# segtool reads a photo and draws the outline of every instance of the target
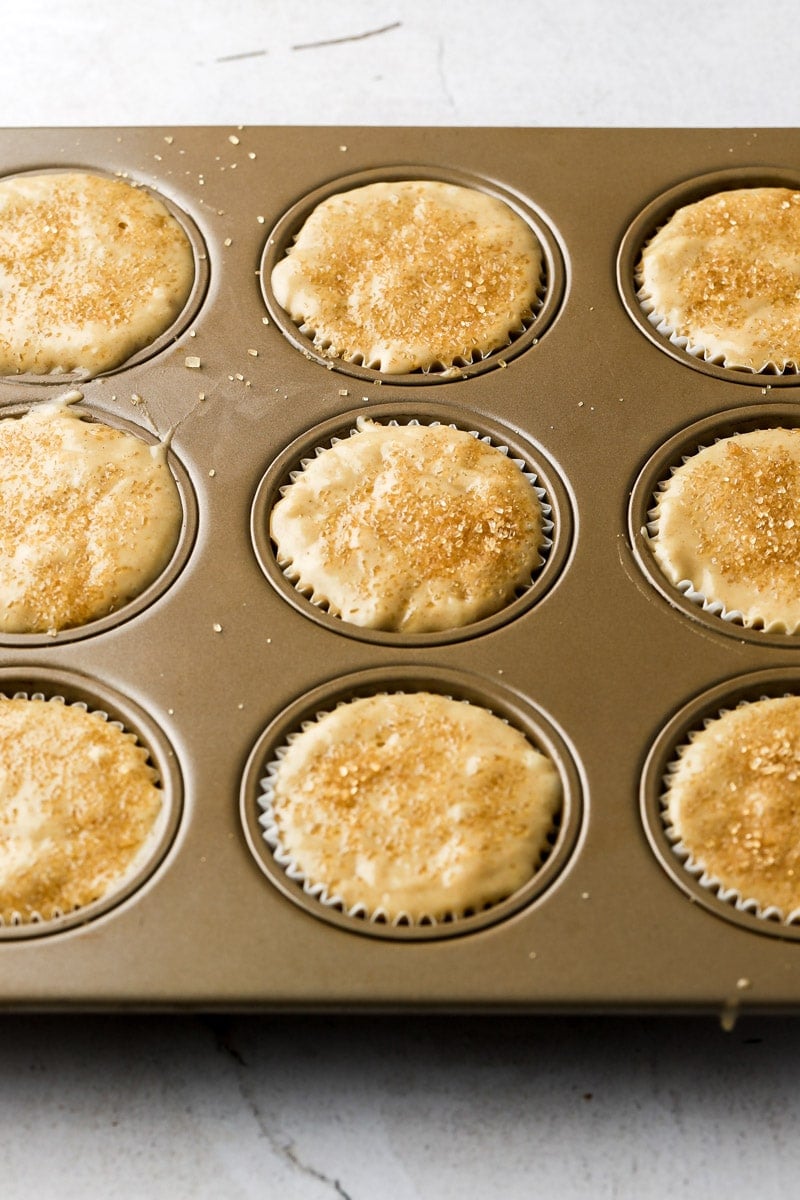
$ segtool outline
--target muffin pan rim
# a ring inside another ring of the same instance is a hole
[[[562,241],[549,217],[531,199],[522,196],[486,177],[432,164],[386,164],[330,179],[292,203],[272,226],[264,244],[258,271],[261,294],[270,318],[292,346],[306,357],[334,372],[367,383],[390,384],[394,386],[435,386],[472,379],[494,369],[501,369],[526,351],[531,350],[556,322],[565,304],[568,290],[567,257]],[[506,203],[532,230],[542,249],[544,268],[544,294],[532,320],[506,345],[467,365],[438,372],[434,370],[392,374],[361,366],[343,359],[328,357],[303,333],[276,299],[271,287],[271,274],[276,263],[283,258],[303,223],[320,203],[334,195],[373,183],[415,180],[450,183],[482,192]]]
[[[300,613],[336,634],[387,647],[420,647],[451,644],[489,633],[518,618],[543,601],[569,568],[577,535],[572,490],[540,443],[497,420],[468,410],[430,401],[398,400],[347,411],[323,421],[292,440],[273,459],[258,482],[250,510],[250,533],[253,550],[260,569],[274,589]],[[550,505],[553,529],[549,536],[552,542],[530,586],[496,612],[461,627],[422,633],[405,633],[358,626],[328,612],[303,595],[279,566],[269,534],[269,515],[291,471],[298,469],[302,458],[310,457],[318,445],[326,446],[336,437],[346,438],[360,416],[386,424],[396,418],[402,425],[419,418],[421,423],[454,425],[459,429],[490,436],[493,444],[507,446],[512,457],[524,460],[526,470],[536,475],[537,485],[546,492],[544,503]]]
[[[133,178],[126,172],[117,172],[99,167],[64,163],[64,164],[9,171],[0,173],[0,181],[29,176],[80,173],[89,174],[127,184],[133,188],[144,191],[164,206],[168,212],[179,224],[191,247],[194,270],[192,285],[184,305],[171,323],[153,341],[142,347],[118,365],[98,372],[88,370],[67,372],[0,374],[0,403],[3,403],[2,388],[20,385],[24,387],[79,387],[94,380],[110,379],[135,368],[162,354],[175,344],[201,312],[209,292],[211,277],[211,265],[207,242],[196,219],[174,199],[143,179]]]
[[[149,760],[156,769],[162,791],[162,811],[157,821],[160,826],[148,854],[134,874],[124,878],[121,887],[111,887],[105,895],[81,908],[57,918],[13,924],[0,924],[0,944],[50,940],[114,915],[139,897],[145,887],[151,884],[164,869],[171,850],[175,844],[184,818],[183,778],[177,756],[161,725],[136,702],[105,682],[72,669],[53,668],[42,664],[0,666],[0,694],[9,698],[22,693],[31,698],[42,693],[46,699],[63,700],[67,705],[83,704],[90,710],[105,713],[110,720],[120,722],[126,731],[135,735],[137,743],[147,750]]]
[[[587,791],[581,761],[564,731],[532,701],[503,686],[466,671],[415,663],[366,669],[327,680],[300,695],[269,722],[252,746],[242,774],[239,798],[239,816],[247,846],[261,872],[282,896],[315,918],[356,935],[405,944],[436,942],[473,935],[513,917],[520,911],[543,903],[569,870],[579,851],[586,819]],[[336,707],[340,702],[373,694],[401,692],[430,691],[481,706],[523,732],[529,742],[549,756],[559,773],[563,795],[562,807],[551,850],[529,881],[510,896],[473,915],[435,924],[393,925],[349,915],[306,894],[301,885],[290,879],[264,839],[259,819],[260,780],[275,752],[302,723]]]
[[[796,652],[800,647],[800,630],[793,633],[767,632],[715,614],[686,597],[662,572],[650,547],[646,529],[649,514],[661,482],[669,478],[672,467],[679,465],[685,455],[692,455],[705,445],[738,432],[750,432],[761,428],[800,427],[800,408],[796,405],[778,402],[723,410],[695,421],[676,432],[651,453],[638,471],[629,497],[627,517],[627,533],[634,559],[647,582],[675,609],[691,620],[699,622],[711,633],[762,646]]]
[[[745,165],[688,177],[651,199],[628,226],[619,244],[616,261],[617,288],[624,307],[633,322],[651,343],[678,363],[717,379],[752,387],[800,387],[800,372],[782,373],[755,372],[740,368],[726,367],[690,353],[657,330],[639,300],[636,279],[636,268],[643,249],[669,217],[679,208],[716,193],[743,187],[773,186],[790,188],[800,192],[800,168]]]
[[[800,942],[800,920],[789,924],[772,918],[757,916],[736,907],[733,901],[721,899],[712,889],[702,886],[684,866],[666,832],[663,810],[664,781],[669,763],[675,761],[675,751],[686,742],[691,732],[702,729],[705,721],[720,715],[722,711],[736,708],[740,702],[790,695],[800,696],[800,663],[796,668],[786,667],[769,668],[732,677],[716,684],[690,699],[674,712],[651,742],[642,769],[639,794],[640,815],[648,842],[656,859],[675,884],[694,902],[716,916],[744,930],[792,942]]]
[[[143,590],[116,609],[83,624],[58,630],[55,634],[0,631],[0,647],[26,650],[67,644],[101,636],[138,617],[163,597],[175,584],[190,562],[197,542],[200,520],[199,503],[189,470],[169,442],[166,446],[166,462],[176,487],[181,505],[181,524],[174,550],[162,570]],[[83,398],[70,404],[70,409],[80,413],[83,419],[128,433],[152,446],[164,444],[165,439],[157,433],[123,415],[94,407]],[[0,420],[17,418],[43,404],[58,402],[58,395],[28,402],[5,404],[0,403]]]

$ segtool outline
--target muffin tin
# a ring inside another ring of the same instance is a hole
[[[675,745],[703,718],[740,699],[800,689],[800,639],[739,628],[692,604],[659,578],[642,532],[652,491],[677,453],[718,433],[796,419],[799,377],[746,374],[701,361],[661,337],[636,302],[634,272],[638,249],[672,207],[719,188],[767,182],[800,186],[800,137],[795,131],[211,128],[5,131],[0,137],[2,173],[74,167],[120,174],[153,189],[187,225],[195,251],[198,281],[188,309],[166,339],[113,373],[88,380],[0,378],[3,418],[77,385],[91,416],[170,441],[171,459],[184,503],[184,528],[176,559],[145,597],[114,617],[56,637],[0,638],[0,690],[79,698],[134,729],[163,777],[170,818],[149,868],[114,904],[37,926],[0,929],[0,1000],[5,1008],[82,1009],[661,1011],[755,1009],[775,1011],[800,1008],[798,930],[736,911],[698,887],[671,852],[660,817],[661,778]],[[483,703],[525,731],[559,765],[567,803],[550,854],[531,886],[494,909],[439,927],[390,929],[325,911],[277,870],[258,827],[257,784],[273,747],[303,718],[356,694],[423,687]],[[280,575],[264,527],[271,499],[302,456],[349,429],[360,412],[382,420],[449,421],[504,446],[534,472],[552,510],[553,545],[534,586],[495,617],[453,634],[402,636],[355,630],[315,608]],[[358,365],[327,362],[275,306],[268,271],[316,200],[357,183],[400,177],[466,182],[504,198],[531,223],[545,248],[546,278],[537,319],[510,347],[446,375],[381,376]]]

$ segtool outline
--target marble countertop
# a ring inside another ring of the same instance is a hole
[[[0,1057],[0,1175],[4,1198],[57,1197],[63,1200],[105,1196],[170,1200],[480,1200],[486,1197],[628,1198],[642,1200],[702,1195],[771,1200],[793,1195],[798,1168],[796,1055],[800,1050],[800,1030],[787,1020],[745,1021],[726,1034],[711,1020],[685,1019],[494,1017],[490,1018],[210,1017],[17,1017],[3,1018]]]
[[[570,1016],[112,1016],[3,1014],[0,1019],[0,1195],[4,1200],[36,1197],[261,1200],[477,1200],[492,1196],[631,1197],[707,1195],[768,1200],[793,1194],[800,1163],[796,1069],[800,1028],[790,1017],[746,1017],[725,1033],[716,1019]],[[223,4],[30,0],[3,7],[4,65],[0,77],[0,109],[4,125],[272,124],[678,126],[789,126],[798,122],[800,84],[795,41],[796,6],[788,0],[720,0],[647,9],[631,0],[462,3],[362,0],[296,5],[237,0]]]
[[[271,0],[231,0],[224,6],[176,0],[167,7],[155,0],[107,5],[98,0],[30,0],[26,5],[4,5],[4,42],[10,50],[0,80],[0,107],[5,125],[267,124],[681,126],[783,126],[795,123],[800,95],[794,40],[789,34],[797,17],[792,0],[763,0],[756,7],[744,0],[711,0],[700,8],[688,0],[677,0],[668,11],[629,0],[607,0],[600,9],[593,0],[507,0],[416,3],[412,0],[341,0],[336,6],[313,0],[297,7]]]

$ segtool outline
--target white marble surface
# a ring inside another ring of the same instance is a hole
[[[568,1017],[117,1017],[3,1015],[0,1022],[0,1200],[75,1197],[321,1200],[482,1200],[487,1197],[634,1198],[699,1195],[776,1200],[797,1191],[800,1027],[790,1019],[747,1019],[725,1034],[714,1020]],[[797,124],[799,91],[795,0],[710,0],[702,6],[680,0],[668,9],[627,0],[501,0],[492,4],[361,0],[296,5],[229,0],[227,4],[37,0],[14,4],[2,4],[4,56],[0,80],[0,112],[5,125],[262,123],[779,126]]]
[[[309,0],[297,5],[268,0],[230,0],[226,3],[82,0],[7,0],[2,4],[4,59],[0,80],[0,110],[4,124],[306,124],[776,126],[796,124],[799,98],[795,0],[708,0],[703,4],[678,0],[667,8],[631,0],[463,0],[457,5],[435,0]]]
[[[505,1018],[6,1017],[0,1026],[0,1192],[5,1200],[79,1200],[103,1196],[157,1200],[461,1200],[552,1198],[649,1200],[696,1195],[741,1200],[776,1200],[796,1195],[800,1151],[797,1144],[799,1026],[788,1021],[745,1021],[725,1035],[711,1020]]]

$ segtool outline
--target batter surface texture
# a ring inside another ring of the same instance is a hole
[[[786,188],[767,187],[738,189],[715,194],[678,210],[644,248],[641,264],[641,296],[675,336],[688,339],[690,349],[724,365],[754,371],[800,369],[800,193]]]
[[[162,793],[144,750],[129,733],[81,707],[50,700],[0,697],[0,923],[47,920],[83,907],[108,894],[137,868],[162,807]]]
[[[525,884],[538,868],[563,799],[556,767],[519,732],[485,709],[432,693],[378,695],[354,700],[321,717],[291,740],[273,781],[271,805],[280,843],[312,885],[323,884],[329,896],[340,898],[346,909],[362,905],[369,915],[384,914],[389,921],[404,915],[413,920],[463,915],[503,899]]]
[[[682,753],[668,787],[668,818],[679,838],[697,864],[724,887],[736,889],[743,899],[756,900],[762,909],[775,905],[786,919],[800,904],[800,697],[793,696],[762,700],[728,711],[692,736],[689,746]]]
[[[0,181],[0,374],[78,372],[93,374],[114,368],[154,340],[174,322],[187,301],[194,279],[194,257],[187,235],[162,203],[149,193],[126,182],[84,172],[67,172],[13,176]]]
[[[800,428],[772,428],[729,437],[699,451],[675,471],[659,495],[654,515],[657,527],[651,542],[654,555],[667,578],[675,585],[685,580],[708,601],[721,603],[728,613],[741,612],[743,623],[775,632],[795,632],[800,626]]]
[[[164,444],[151,445],[129,433],[84,418],[71,406],[57,402],[34,406],[22,417],[0,419],[0,631],[15,633],[50,633],[84,624],[114,611],[145,589],[164,569],[176,546],[181,527],[182,506],[176,483],[169,469]]]
[[[457,628],[495,612],[513,599],[517,590],[530,585],[532,574],[542,562],[542,509],[535,488],[516,463],[505,454],[467,432],[446,426],[382,425],[360,419],[357,432],[318,454],[296,477],[272,511],[270,533],[276,545],[278,561],[298,588],[343,620],[365,627],[413,633]]]
[[[542,271],[542,247],[526,222],[501,200],[473,189],[435,181],[380,182],[338,194],[321,203],[306,220],[287,256],[275,266],[270,282],[277,301],[325,354],[393,374],[468,363],[508,344],[532,317]]]

